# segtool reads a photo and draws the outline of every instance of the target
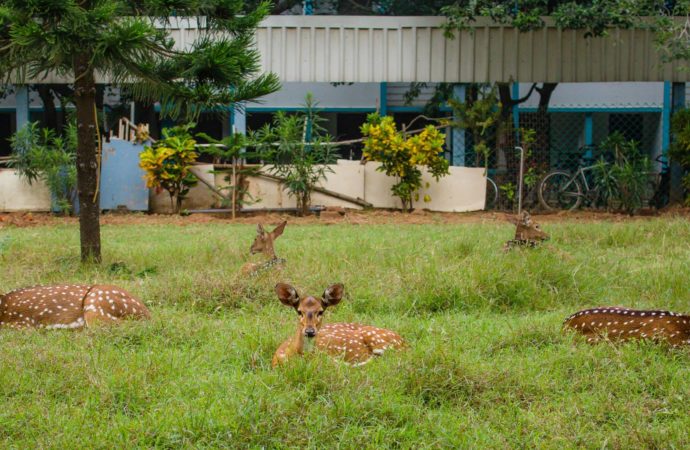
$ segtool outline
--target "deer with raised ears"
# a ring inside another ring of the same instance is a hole
[[[383,355],[388,348],[400,348],[404,346],[404,342],[401,336],[392,331],[376,327],[352,323],[344,323],[322,324],[323,314],[326,308],[336,305],[341,301],[344,291],[343,284],[335,284],[328,287],[320,298],[309,296],[300,296],[294,287],[284,283],[278,283],[275,288],[278,297],[284,305],[294,308],[300,317],[295,335],[282,343],[276,351],[272,361],[274,367],[286,361],[292,356],[305,354],[315,348],[326,352],[332,356],[340,357],[347,363],[355,366],[362,365],[370,361],[372,357]]]
[[[666,340],[673,346],[686,345],[690,344],[690,316],[659,310],[636,310],[619,307],[600,307],[577,312],[564,320],[564,329],[571,329],[587,337],[587,342],[596,343],[603,339],[616,340],[645,339]]]
[[[285,263],[285,259],[277,257],[274,250],[274,241],[283,234],[287,221],[284,221],[276,227],[270,232],[266,232],[261,224],[257,224],[257,234],[250,248],[250,255],[261,253],[268,259],[261,263],[257,263],[249,262],[244,264],[241,269],[242,275],[255,275],[272,267],[281,266]]]
[[[52,285],[48,286],[38,286],[14,290],[0,297],[0,327],[20,328],[75,329],[93,325],[97,323],[117,323],[124,319],[150,319],[150,313],[143,303],[121,288],[107,285]]]
[[[504,250],[506,251],[516,246],[528,247],[532,248],[537,246],[542,242],[550,239],[550,236],[542,230],[540,225],[533,221],[530,214],[526,211],[522,211],[521,215],[515,219],[509,220],[516,225],[516,231],[514,239],[507,241],[504,245]]]

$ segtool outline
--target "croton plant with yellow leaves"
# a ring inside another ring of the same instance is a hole
[[[381,166],[376,169],[396,178],[396,183],[392,187],[393,194],[401,199],[404,210],[410,211],[413,207],[413,200],[419,200],[419,191],[422,187],[422,172],[420,167],[426,167],[429,172],[437,181],[449,173],[449,164],[442,154],[445,135],[432,125],[427,126],[421,133],[408,137],[398,129],[392,116],[381,116],[377,113],[373,113],[367,116],[367,120],[360,129],[364,137],[364,146],[363,155],[366,160],[380,162]],[[430,202],[430,196],[424,195],[424,202]]]
[[[144,150],[140,155],[140,167],[146,171],[145,179],[149,188],[154,188],[158,192],[165,190],[170,194],[172,213],[180,213],[182,202],[191,187],[197,184],[197,178],[190,170],[192,163],[196,161],[198,155],[195,149],[196,143],[189,131],[195,124],[186,125],[163,129],[163,139],[157,142],[152,146],[146,146]]]

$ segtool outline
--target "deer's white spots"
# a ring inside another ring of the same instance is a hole
[[[80,328],[84,326],[84,319],[80,317],[76,321],[66,324],[60,324],[62,323],[47,325],[44,327],[47,329],[71,329]]]
[[[110,304],[110,314],[103,311],[103,307],[108,307],[104,303],[103,290],[97,286],[77,285],[34,287],[15,290],[4,296],[5,302],[3,322],[10,326],[33,326],[50,329],[55,328],[78,328],[85,325],[84,313],[100,315],[105,319],[116,321],[129,315],[118,312],[120,299],[115,299]],[[148,313],[144,305],[132,297],[126,296],[133,303],[138,305],[141,313],[137,317],[148,317]]]

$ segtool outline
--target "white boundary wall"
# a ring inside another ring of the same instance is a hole
[[[450,174],[436,182],[426,171],[422,179],[431,186],[420,191],[420,201],[414,203],[415,208],[423,208],[433,211],[460,212],[480,210],[484,208],[486,185],[483,168],[450,167]],[[340,160],[332,167],[333,171],[321,187],[354,198],[365,200],[377,208],[401,208],[400,200],[392,196],[390,189],[395,180],[376,170],[380,163],[371,163],[363,165],[358,161]],[[50,211],[51,198],[48,188],[41,182],[30,185],[10,169],[0,169],[0,211]],[[295,207],[296,202],[278,182],[261,177],[250,177],[249,182],[249,191],[252,196],[262,200],[246,209],[282,208]],[[207,209],[218,205],[218,198],[204,185],[200,183],[190,191],[182,207],[186,209]],[[356,204],[316,192],[312,196],[312,205],[362,209]],[[224,174],[211,174],[212,165],[199,165],[192,170],[208,182],[220,187],[227,185]],[[170,211],[170,204],[167,192],[156,193],[151,189],[150,205],[152,212],[165,213]],[[432,200],[425,204],[421,199],[428,194]]]
[[[420,201],[414,203],[415,208],[423,208],[433,211],[460,212],[480,210],[484,208],[486,185],[483,168],[450,167],[450,174],[436,182],[429,174],[424,171],[423,180],[431,186],[420,191]],[[376,170],[381,164],[370,162],[364,165],[357,161],[339,160],[337,164],[331,166],[333,173],[329,173],[326,180],[321,187],[349,197],[361,199],[370,203],[377,208],[401,208],[400,200],[392,196],[390,189],[395,180]],[[261,177],[251,177],[249,181],[249,193],[255,198],[261,198],[260,202],[246,207],[248,209],[260,210],[266,208],[287,208],[296,206],[296,202],[278,182]],[[323,194],[314,191],[311,204],[361,209],[359,205]],[[206,189],[207,207],[216,202],[207,187],[199,186],[193,190]],[[218,174],[215,180],[217,186],[225,185],[224,175]],[[428,203],[421,201],[427,193],[432,200]]]
[[[29,186],[25,179],[19,177],[13,169],[0,169],[0,211],[4,212],[19,211],[50,211],[51,207],[51,197],[48,189],[43,182],[38,181]]]

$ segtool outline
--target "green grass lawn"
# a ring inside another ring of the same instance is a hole
[[[153,321],[82,331],[0,331],[0,446],[18,448],[247,447],[370,448],[603,448],[690,447],[690,350],[643,343],[591,346],[560,331],[564,317],[581,308],[609,304],[690,312],[690,223],[679,218],[619,223],[547,223],[553,240],[542,248],[502,253],[501,246],[515,230],[507,223],[452,225],[290,225],[276,244],[277,255],[288,259],[285,270],[248,280],[236,277],[255,232],[253,226],[224,224],[104,226],[104,262],[101,267],[80,267],[76,225],[0,230],[0,291],[51,282],[114,283],[127,289],[150,306]],[[296,360],[274,371],[269,365],[274,351],[296,328],[295,311],[281,305],[272,290],[276,281],[288,281],[305,292],[320,295],[329,283],[345,283],[346,299],[326,313],[325,321],[354,321],[394,329],[405,337],[411,347],[354,369],[320,354]]]

